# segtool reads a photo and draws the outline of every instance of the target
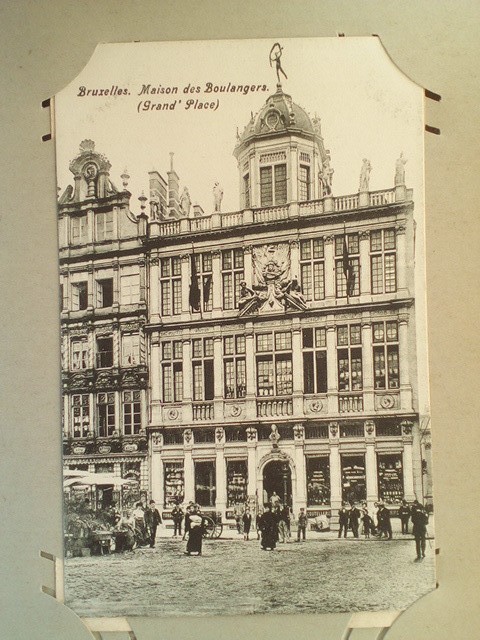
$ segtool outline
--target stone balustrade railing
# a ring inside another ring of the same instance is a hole
[[[365,203],[360,207],[360,197],[358,193],[344,196],[327,196],[322,199],[297,203],[293,202],[285,205],[244,210],[235,212],[215,213],[210,215],[193,218],[186,218],[157,222],[160,236],[174,236],[185,233],[208,231],[221,228],[237,227],[246,224],[272,222],[294,218],[345,212],[365,208]],[[389,205],[400,201],[395,189],[368,192],[367,206],[376,207]],[[406,198],[411,198],[411,190],[405,190]]]

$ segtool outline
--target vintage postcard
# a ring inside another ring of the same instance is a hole
[[[62,347],[66,604],[83,617],[347,612],[404,609],[435,586],[433,539],[434,535],[425,304],[424,227],[423,90],[398,71],[376,38],[309,39],[112,44],[100,45],[82,73],[55,97]]]

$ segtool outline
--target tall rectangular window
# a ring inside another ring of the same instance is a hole
[[[113,337],[99,337],[96,341],[96,364],[97,368],[108,368],[113,367]]]
[[[205,401],[212,400],[214,396],[214,380],[213,357],[213,338],[204,338],[202,339],[196,339],[192,340],[192,362],[193,384],[193,401]]]
[[[162,391],[164,403],[179,402],[183,400],[183,370],[182,345],[182,341],[169,341],[167,342],[162,342]]]
[[[224,353],[224,398],[243,398],[246,394],[246,372],[245,349],[245,336],[241,335],[224,337],[223,343]]]
[[[123,391],[123,419],[124,435],[130,435],[139,434],[141,427],[141,391]]]
[[[80,215],[71,218],[71,236],[72,244],[83,244],[87,242],[88,238],[87,215]]]
[[[304,386],[304,393],[308,394],[315,393],[327,393],[327,361],[326,338],[326,330],[323,328],[308,328],[302,330],[303,348]]]
[[[87,309],[88,305],[88,285],[87,280],[83,282],[78,282],[72,283],[71,289],[72,293],[72,310],[83,310]]]
[[[71,410],[72,422],[71,420],[72,437],[76,438],[87,437],[90,427],[90,417],[89,394],[76,394],[71,396]]]
[[[275,164],[277,165],[262,167],[260,169],[260,186],[261,206],[268,206],[285,204],[287,200],[287,173],[286,164]]]
[[[307,502],[308,506],[314,506],[330,504],[330,470],[329,459],[327,456],[308,457],[306,459],[307,487]]]
[[[105,212],[100,212],[95,214],[95,236],[97,241],[103,241],[111,239],[114,237],[114,230],[113,211],[109,211]]]
[[[134,333],[130,334],[122,334],[121,344],[122,350],[122,366],[126,367],[138,365],[140,361],[140,337],[138,333]]]
[[[310,200],[310,167],[305,165],[300,165],[299,170],[298,178],[299,200],[300,202]]]
[[[223,309],[228,310],[238,308],[238,303],[240,292],[240,284],[244,278],[244,254],[241,248],[222,250],[222,281]]]
[[[213,303],[212,296],[213,287],[212,266],[212,254],[209,252],[199,254],[195,254],[194,258],[200,296],[200,300],[199,309],[206,311],[211,311]]]
[[[396,278],[396,238],[394,229],[374,230],[370,235],[371,282],[372,292],[374,294],[388,293],[395,292],[397,287]]]
[[[349,267],[348,273],[349,279],[348,296],[358,296],[360,293],[360,269],[359,240],[358,233],[347,234],[348,261]],[[344,253],[344,236],[335,236],[335,268],[336,290],[336,297],[339,298],[347,297],[347,280],[344,267],[345,258]]]
[[[250,177],[248,173],[243,176],[244,204],[244,208],[249,208],[251,199],[250,198]]]
[[[397,321],[373,322],[373,337],[374,383],[375,389],[398,389],[400,384],[399,369],[398,325]]]
[[[161,303],[161,312],[162,316],[177,315],[181,313],[182,305],[181,276],[181,258],[175,255],[174,257],[162,258],[160,264],[160,281]]]
[[[307,300],[320,300],[325,298],[325,276],[324,253],[324,242],[322,238],[316,239],[302,240],[300,243],[300,271],[302,292]]]
[[[338,376],[338,387],[339,391],[355,391],[362,390],[363,386],[362,367],[361,325],[350,325],[348,326],[337,326],[337,354]]]
[[[112,391],[108,393],[99,393],[97,396],[97,433],[99,437],[107,437],[112,436],[115,429],[115,395]]]
[[[88,368],[88,347],[87,338],[78,339],[72,340],[71,345],[71,370],[80,370]]]
[[[291,395],[293,391],[292,348],[291,332],[289,331],[271,333],[257,334],[256,338],[257,356],[256,354],[257,377],[257,396]]]
[[[96,281],[97,287],[97,307],[102,308],[111,307],[113,303],[113,278],[107,278],[105,279],[101,279]]]
[[[121,305],[139,304],[140,299],[140,275],[137,267],[131,266],[121,267],[120,280],[120,301]]]

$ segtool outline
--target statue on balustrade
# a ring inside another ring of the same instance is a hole
[[[369,192],[369,185],[370,175],[372,168],[371,164],[368,159],[364,158],[362,162],[363,162],[361,170],[360,177],[359,192]]]

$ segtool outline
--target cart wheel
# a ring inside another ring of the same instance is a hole
[[[223,531],[223,526],[220,522],[218,525],[218,522],[215,526],[215,527],[214,535],[211,536],[217,539],[220,538],[221,535]]]
[[[213,519],[207,516],[203,516],[204,522],[203,538],[211,538],[215,537],[214,535],[216,528],[216,524]]]

